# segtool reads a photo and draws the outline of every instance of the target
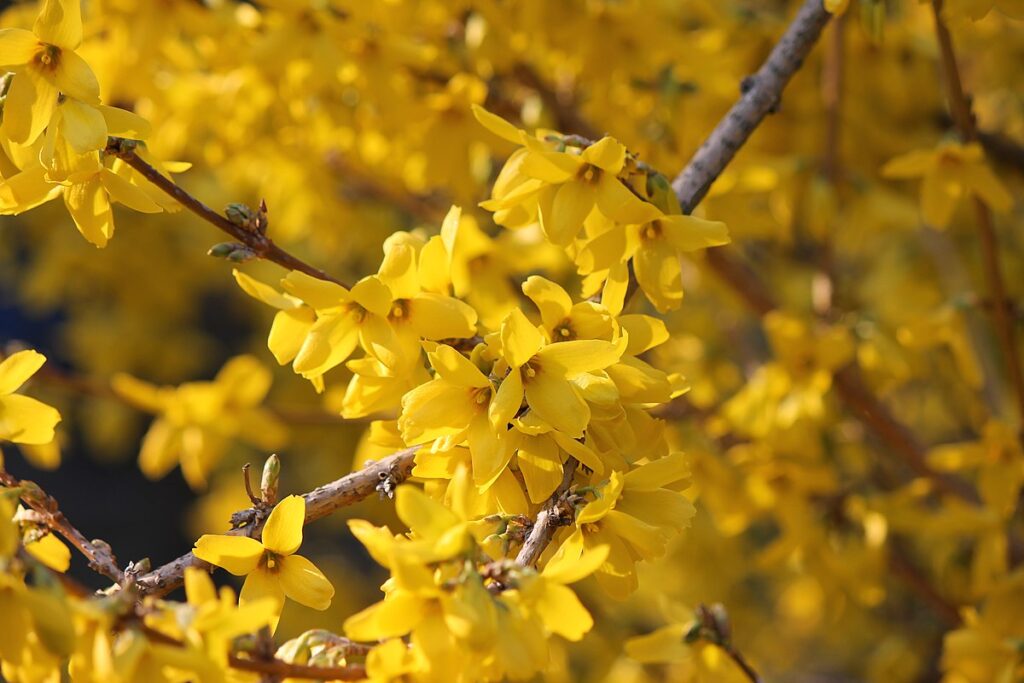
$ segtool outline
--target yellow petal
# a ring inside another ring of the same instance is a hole
[[[571,180],[559,186],[555,194],[550,213],[546,214],[542,211],[541,222],[545,234],[552,243],[563,247],[569,245],[581,230],[584,221],[593,209],[596,201],[596,191],[594,186],[586,182]]]
[[[61,418],[57,410],[33,398],[13,394],[0,397],[0,439],[27,444],[45,444],[54,440],[54,428]]]
[[[58,89],[46,79],[42,77],[33,68],[27,68],[13,76],[4,105],[2,129],[4,135],[14,142],[26,145],[33,143],[39,136],[51,120],[57,101]]]
[[[711,221],[687,215],[667,216],[659,220],[665,237],[671,246],[678,251],[686,252],[728,244],[730,240],[726,225],[719,221]]]
[[[477,313],[471,306],[455,298],[433,293],[423,292],[409,302],[409,321],[418,335],[426,339],[435,340],[472,337],[476,330]]]
[[[100,104],[97,108],[105,120],[109,135],[114,136],[140,140],[148,138],[151,132],[151,124],[144,118],[132,112],[122,109]]]
[[[382,317],[387,317],[390,312],[393,299],[390,289],[377,276],[368,276],[356,283],[351,291],[351,297],[365,309]]]
[[[542,573],[545,578],[551,581],[562,584],[571,584],[583,579],[598,570],[605,562],[609,554],[609,548],[605,544],[586,548],[584,535],[581,530],[577,529],[563,543],[547,563]]]
[[[892,159],[883,166],[882,175],[887,178],[909,178],[921,176],[934,165],[934,154],[932,150],[914,150],[905,154]]]
[[[452,511],[430,498],[421,490],[415,486],[409,485],[404,485],[399,487],[396,493],[396,511],[400,519],[421,538],[433,540],[442,536],[447,530],[459,524],[459,520]]]
[[[405,636],[427,615],[427,605],[417,597],[408,593],[398,591],[388,595],[384,601],[377,603],[350,617],[344,623],[344,630],[347,636],[355,641],[371,642],[385,638]]]
[[[436,370],[439,376],[447,382],[459,386],[481,388],[490,386],[490,382],[475,364],[453,348],[443,344],[437,346],[428,356],[432,367]]]
[[[654,239],[645,241],[634,256],[634,271],[638,282],[648,298],[661,313],[678,307],[683,297],[680,265],[676,251],[669,246],[666,240]]]
[[[586,148],[580,156],[583,160],[600,168],[611,174],[617,174],[624,166],[627,148],[613,138],[607,136]]]
[[[593,626],[593,620],[590,614],[582,605],[574,592],[565,586],[540,578],[544,583],[542,592],[533,607],[544,623],[548,630],[559,635],[571,641],[579,641]]]
[[[268,599],[275,603],[276,609],[270,621],[271,630],[275,632],[285,599],[285,593],[277,575],[272,574],[261,566],[247,575],[239,596],[239,601],[241,605],[255,604]]]
[[[604,369],[616,363],[620,358],[625,345],[598,340],[575,340],[550,344],[537,351],[536,355],[541,364],[543,371],[571,379],[583,373]]]
[[[556,429],[571,437],[581,437],[590,419],[590,408],[570,382],[560,375],[542,369],[524,385],[526,398],[530,408],[543,420]]]
[[[233,269],[232,273],[239,287],[248,295],[268,305],[281,310],[288,310],[298,308],[302,303],[295,298],[281,293],[271,286],[253,278],[237,269]]]
[[[233,574],[239,576],[250,574],[256,569],[264,552],[264,547],[260,542],[248,537],[241,536],[212,535],[208,534],[200,537],[196,542],[193,551],[196,557],[211,564],[221,567]]]
[[[523,477],[531,502],[540,503],[547,499],[560,484],[563,473],[563,466],[557,445],[552,439],[545,437],[530,437],[523,440],[517,452],[518,465]]]
[[[505,430],[508,424],[520,409],[524,396],[524,388],[519,369],[512,369],[502,381],[489,407],[489,420],[493,428]]]
[[[281,310],[275,316],[268,335],[267,346],[279,364],[283,365],[295,359],[302,345],[314,322],[315,316],[312,310],[308,306],[291,310]]]
[[[349,291],[336,283],[315,278],[299,271],[292,271],[280,282],[285,291],[301,300],[318,311],[335,307],[352,300]]]
[[[565,320],[569,315],[572,308],[572,301],[564,289],[555,283],[545,278],[535,275],[530,277],[522,284],[522,290],[537,306],[540,311],[543,322],[546,327],[552,328]]]
[[[513,368],[519,368],[532,358],[542,346],[543,338],[541,334],[519,309],[513,309],[503,320],[500,331],[502,347],[502,354]]]
[[[8,70],[25,64],[33,58],[39,45],[39,40],[35,34],[27,30],[16,28],[0,29],[0,68]]]
[[[65,203],[80,233],[90,242],[98,247],[105,247],[114,231],[113,216],[107,194],[98,175],[88,181],[74,184],[65,190]]]
[[[618,322],[628,334],[628,343],[624,354],[632,356],[638,355],[665,342],[669,339],[669,333],[665,324],[660,318],[639,314],[626,314],[618,317]]]
[[[686,659],[691,656],[690,647],[684,643],[684,637],[689,625],[685,624],[674,624],[657,630],[649,634],[629,639],[625,644],[625,651],[633,659],[642,663],[675,662]]]
[[[76,53],[70,50],[63,50],[60,57],[59,65],[53,76],[53,83],[63,94],[91,105],[98,105],[100,101],[98,81],[90,66]]]
[[[105,148],[107,141],[107,130],[105,121],[100,111],[96,108],[73,99],[68,98],[60,106],[62,117],[62,132],[73,149],[80,154]]]
[[[929,172],[924,177],[921,187],[922,214],[925,222],[934,228],[941,229],[948,227],[955,209],[956,203],[962,194],[962,188],[959,184],[953,183],[940,172]]]
[[[205,603],[215,601],[217,597],[216,589],[212,580],[208,572],[204,569],[197,567],[187,567],[185,570],[184,583],[188,605],[199,606]]]
[[[505,468],[511,458],[512,452],[509,440],[505,437],[505,430],[496,431],[485,416],[481,414],[470,421],[467,438],[472,460],[473,479],[476,486],[485,489],[493,483],[496,478]]]
[[[477,121],[491,132],[504,139],[515,144],[521,144],[521,137],[522,131],[498,116],[489,112],[482,107],[476,104],[472,104],[471,107],[472,112]]]
[[[49,568],[61,573],[66,572],[70,566],[71,558],[71,553],[68,547],[51,533],[44,536],[38,540],[25,545],[25,550]]]
[[[299,548],[302,542],[305,517],[305,500],[302,496],[292,495],[287,497],[276,505],[269,516],[262,532],[262,541],[265,548],[279,555],[291,555]]]
[[[82,41],[83,31],[80,4],[80,0],[45,0],[33,27],[34,32],[42,42],[47,43],[70,50],[75,49]]]
[[[324,610],[329,607],[335,591],[331,583],[315,565],[303,556],[297,555],[291,555],[279,559],[278,578],[286,596],[299,603],[313,609]]]
[[[0,395],[10,394],[16,390],[42,367],[46,360],[45,356],[33,350],[24,350],[13,354],[0,363]]]
[[[123,177],[114,173],[105,167],[101,172],[101,182],[108,195],[109,199],[140,213],[159,213],[164,209],[151,198],[146,192]]]

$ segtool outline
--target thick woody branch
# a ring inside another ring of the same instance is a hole
[[[220,230],[228,234],[246,246],[259,258],[273,262],[287,269],[301,271],[315,278],[342,284],[339,280],[319,269],[306,263],[278,246],[268,237],[260,231],[248,229],[236,224],[198,200],[138,155],[134,145],[129,141],[118,138],[110,138],[105,152],[121,159],[151,183],[198,216]]]
[[[91,569],[119,583],[125,578],[120,568],[109,544],[99,539],[89,540],[75,527],[70,522],[60,510],[56,500],[32,481],[20,481],[8,473],[0,471],[0,485],[7,487],[21,489],[20,498],[35,514],[36,519],[47,526],[52,531],[63,537],[87,559]]]
[[[564,465],[562,481],[540,511],[516,559],[517,564],[524,567],[534,566],[547,546],[553,538],[558,528],[572,522],[574,517],[572,508],[567,499],[567,494],[578,464],[574,458],[569,458]]]
[[[405,449],[368,465],[361,469],[303,495],[306,501],[306,525],[322,518],[342,507],[354,504],[378,492],[388,496],[397,484],[405,480],[411,473],[417,447]],[[188,567],[202,567],[207,565],[190,552],[148,573],[136,578],[135,585],[141,594],[163,596],[182,585],[185,571]],[[254,522],[245,526],[233,529],[226,534],[252,536],[260,532],[261,522]],[[234,514],[233,519],[246,520],[259,520],[258,512],[254,507]]]

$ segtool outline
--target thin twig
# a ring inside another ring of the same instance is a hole
[[[134,146],[127,141],[119,138],[110,138],[105,152],[121,159],[151,183],[198,216],[220,230],[230,235],[248,247],[257,257],[276,263],[289,270],[298,270],[318,279],[343,284],[336,278],[294,256],[277,245],[262,232],[248,229],[234,223],[224,216],[215,211],[193,196],[138,155]]]
[[[305,525],[320,519],[342,507],[354,504],[377,492],[393,491],[394,487],[410,475],[414,462],[414,456],[418,447],[411,447],[395,453],[303,495],[306,501]],[[185,570],[190,567],[207,565],[190,552],[137,578],[135,584],[141,594],[163,596],[182,585]],[[247,526],[227,531],[228,535],[253,535],[260,529]],[[235,514],[238,519],[255,519],[257,511],[254,507]]]
[[[35,482],[19,480],[5,471],[0,471],[0,484],[6,487],[21,489],[20,496],[21,500],[37,513],[38,517],[50,530],[59,534],[87,558],[90,568],[118,583],[123,582],[124,574],[120,568],[109,544],[99,539],[89,540],[72,524],[60,510],[56,499],[45,492]]]
[[[942,16],[943,0],[935,0],[931,2],[950,112],[960,137],[967,143],[978,141],[978,133],[969,98],[964,91],[951,36]],[[995,301],[1008,301],[1004,276],[999,258],[999,244],[990,207],[979,197],[973,196],[973,203],[989,296]],[[1010,381],[1022,420],[1024,420],[1024,372],[1017,349],[1016,331],[1013,319],[1005,306],[995,306],[992,311],[993,321],[1007,368]]]
[[[516,558],[516,562],[522,567],[534,566],[546,547],[551,541],[558,528],[572,521],[572,515],[567,513],[567,505],[566,496],[577,468],[578,463],[575,459],[570,457],[563,466],[563,480],[549,498],[539,513],[521,549]]]

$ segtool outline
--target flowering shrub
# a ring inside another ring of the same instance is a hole
[[[440,2],[43,0],[6,8],[1,33],[0,214],[4,214],[0,286],[18,309],[59,318],[47,358],[4,334],[0,368],[0,436],[13,466],[0,469],[0,672],[7,681],[547,681],[942,680],[948,683],[1024,680],[1024,553],[1020,278],[1020,134],[1019,2],[934,1],[887,15],[886,3],[805,0],[782,32],[786,3]],[[181,475],[196,496],[194,547],[179,558],[121,558],[107,541],[88,538],[50,494],[15,470],[58,467],[65,453],[116,451],[128,442],[148,480]],[[305,526],[347,508],[347,522],[310,537]],[[106,584],[93,592],[74,567],[78,554]],[[196,254],[213,227],[231,238]],[[257,456],[265,463],[257,486],[245,464]],[[384,513],[356,504],[374,496],[386,502]],[[769,115],[749,150],[736,154]]]

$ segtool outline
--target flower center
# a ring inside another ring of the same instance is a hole
[[[409,310],[408,300],[400,299],[394,301],[389,315],[389,319],[396,321],[408,318]]]
[[[645,225],[641,232],[641,238],[647,241],[658,239],[662,235],[663,229],[660,220],[655,220]]]
[[[54,72],[59,65],[61,56],[61,48],[50,44],[42,44],[40,49],[35,56],[35,63],[38,68],[45,71]]]
[[[554,328],[554,335],[555,339],[552,341],[566,341],[575,339],[576,335],[569,319],[567,318]]]
[[[591,164],[583,164],[577,172],[577,177],[579,180],[588,184],[595,184],[600,180],[602,173],[602,169]]]

